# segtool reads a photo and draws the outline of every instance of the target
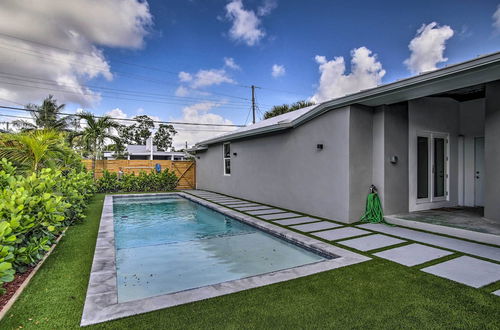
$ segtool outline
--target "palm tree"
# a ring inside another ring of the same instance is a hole
[[[80,131],[73,132],[69,135],[72,142],[75,138],[79,138],[85,149],[92,153],[92,168],[94,177],[95,179],[95,173],[96,161],[103,151],[106,140],[111,140],[118,144],[121,143],[121,139],[111,133],[111,129],[118,129],[120,125],[108,116],[104,116],[97,119],[90,112],[85,112],[78,115],[80,118],[85,120],[85,128]]]
[[[5,158],[13,163],[19,168],[28,171],[37,171],[44,167],[57,167],[66,156],[64,155],[70,151],[64,147],[64,138],[62,134],[54,130],[36,130],[32,131],[17,133],[6,133],[0,135],[0,159]]]
[[[33,123],[25,120],[17,120],[13,122],[14,125],[25,131],[39,129],[49,129],[63,131],[68,130],[69,123],[68,121],[68,117],[61,118],[61,113],[65,106],[65,104],[58,105],[56,99],[54,99],[53,95],[49,95],[43,102],[41,106],[32,104],[28,104],[26,108],[32,111],[30,113],[33,119]]]
[[[265,113],[264,114],[264,119],[268,119],[279,115],[300,109],[306,107],[314,105],[316,103],[308,101],[302,100],[301,100],[290,105],[286,104],[275,106]]]

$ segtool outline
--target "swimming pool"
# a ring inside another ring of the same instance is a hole
[[[84,326],[206,299],[294,279],[366,261],[370,258],[335,246],[211,202],[183,192],[170,193],[125,195],[106,195],[103,207],[82,317],[80,325]]]
[[[168,196],[124,197],[114,198],[113,205],[116,257],[118,302],[123,302],[196,288],[323,261],[326,258],[199,204],[177,195]]]

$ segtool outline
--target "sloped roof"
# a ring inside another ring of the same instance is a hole
[[[463,62],[393,82],[327,101],[317,105],[301,109],[265,120],[198,143],[195,146],[203,146],[258,135],[270,133],[298,126],[328,111],[355,104],[360,104],[368,106],[376,106],[397,103],[465,87],[488,82],[500,79],[500,51]]]

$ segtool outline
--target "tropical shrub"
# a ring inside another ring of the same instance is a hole
[[[67,225],[84,218],[84,210],[94,190],[91,174],[74,169],[61,171],[56,169],[46,168],[28,174],[20,175],[15,167],[4,158],[0,162],[0,226],[0,286],[5,282],[11,281],[15,272],[19,271],[23,272],[27,267],[36,264],[48,250]]]
[[[104,171],[103,176],[96,181],[97,191],[100,192],[143,192],[166,191],[170,191],[175,189],[177,184],[177,178],[174,173],[166,169],[160,172],[152,171],[149,173],[142,171],[137,175],[131,174],[123,174],[121,178],[119,179],[117,174]]]

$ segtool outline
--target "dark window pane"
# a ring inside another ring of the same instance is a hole
[[[224,164],[225,165],[224,172],[226,174],[231,174],[230,163],[230,159],[225,159]]]
[[[434,174],[433,172],[434,180],[434,197],[443,197],[445,193],[445,140],[442,138],[434,138]]]
[[[228,143],[229,144],[225,144],[223,145],[224,151],[224,158],[230,158],[230,144]]]
[[[428,149],[429,139],[426,137],[418,137],[417,144],[417,198],[428,198],[428,186],[429,172]]]

